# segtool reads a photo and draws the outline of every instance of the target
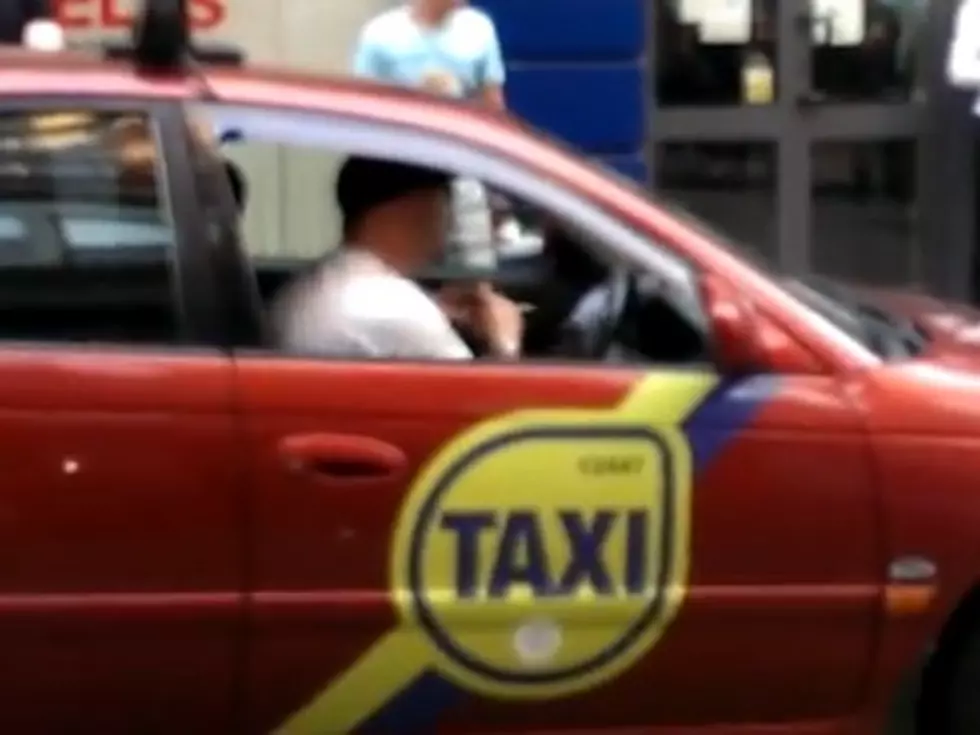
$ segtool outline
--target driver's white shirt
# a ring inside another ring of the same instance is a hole
[[[272,309],[272,322],[279,347],[289,352],[347,358],[457,359],[472,359],[472,353],[453,328],[444,312],[417,284],[395,272],[374,255],[360,248],[342,246],[341,251],[325,260],[309,273],[297,278],[276,296]]]

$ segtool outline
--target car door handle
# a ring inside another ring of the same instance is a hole
[[[279,455],[287,469],[295,473],[312,475],[331,480],[364,480],[385,479],[401,473],[407,467],[407,458],[402,450],[386,442],[366,436],[338,434],[315,433],[284,437],[279,444]]]

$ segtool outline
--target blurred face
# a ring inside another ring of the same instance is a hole
[[[431,17],[440,17],[454,8],[464,4],[461,0],[416,0],[417,5],[421,7]]]
[[[435,189],[415,192],[404,198],[400,204],[400,217],[406,232],[412,240],[414,252],[418,254],[420,261],[427,263],[442,256],[444,251],[449,228],[450,206],[449,192],[445,190]]]

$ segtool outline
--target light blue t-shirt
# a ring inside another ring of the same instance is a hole
[[[411,88],[427,89],[435,93],[462,98],[472,97],[488,86],[503,85],[505,78],[505,70],[498,38],[492,20],[480,10],[466,6],[453,10],[439,28],[422,28],[414,19],[408,7],[403,6],[378,15],[364,27],[357,46],[353,66],[356,75]]]

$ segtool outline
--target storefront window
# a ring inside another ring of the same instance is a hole
[[[926,8],[924,0],[823,0],[815,4],[826,8],[815,13],[814,20],[820,30],[813,38],[812,85],[817,94],[828,101],[867,101],[882,102],[907,100],[917,89]]]
[[[777,76],[781,71],[776,39],[778,26],[777,5],[773,0],[657,0],[657,84],[658,104],[663,107],[697,105],[760,105],[775,103],[778,92]],[[819,99],[876,101],[907,98],[917,89],[927,0],[811,0],[810,17],[812,53],[812,86]]]
[[[778,66],[776,54],[774,3],[770,0],[657,0],[657,86],[658,104],[662,106],[699,105],[770,104],[776,100],[776,77]]]

